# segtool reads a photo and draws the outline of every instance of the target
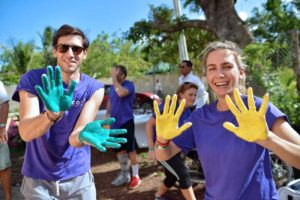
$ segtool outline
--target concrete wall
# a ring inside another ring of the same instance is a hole
[[[128,79],[133,81],[135,85],[136,91],[137,92],[154,92],[154,88],[155,80],[158,79],[160,80],[163,88],[162,93],[165,95],[169,94],[173,94],[178,86],[178,77],[179,77],[178,73],[167,73],[169,74],[159,75],[154,75],[156,76],[151,75],[147,75],[135,77],[128,77]],[[16,102],[11,100],[9,103],[10,103],[10,112],[18,112],[19,107],[19,103]],[[8,93],[11,99],[13,93],[16,87],[17,86],[5,86]],[[104,79],[100,79],[100,81],[107,84],[111,84],[111,78],[102,78]]]

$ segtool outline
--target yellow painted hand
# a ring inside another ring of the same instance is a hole
[[[157,136],[165,139],[170,140],[179,135],[184,131],[189,128],[192,124],[191,122],[188,122],[184,124],[180,127],[178,127],[178,122],[181,115],[184,109],[185,105],[185,100],[181,101],[176,113],[175,112],[177,100],[177,95],[173,95],[171,105],[170,104],[170,98],[169,94],[166,98],[163,113],[161,114],[158,107],[158,103],[154,100],[154,109],[156,116],[156,132]]]
[[[247,89],[248,101],[248,111],[245,106],[239,94],[238,89],[234,89],[234,99],[237,105],[236,107],[228,95],[226,95],[225,100],[229,108],[235,117],[238,123],[239,127],[234,126],[232,123],[226,122],[223,125],[226,129],[232,132],[237,136],[249,142],[254,142],[258,140],[263,140],[267,139],[268,129],[266,122],[265,115],[269,98],[268,94],[264,95],[262,104],[259,110],[260,111],[256,111],[255,103],[253,97],[253,92],[251,87]]]

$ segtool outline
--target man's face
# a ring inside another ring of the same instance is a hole
[[[118,82],[122,83],[125,79],[125,75],[119,70],[118,71],[117,78]]]
[[[82,37],[78,35],[66,35],[68,36],[63,36],[59,38],[56,46],[53,50],[54,57],[58,58],[57,59],[57,64],[61,69],[63,73],[72,73],[79,72],[80,65],[84,59],[85,59],[87,54],[87,50],[83,49],[83,44]]]
[[[181,62],[181,64],[179,65],[180,71],[180,73],[184,76],[188,75],[190,72],[192,68],[187,66],[185,62]]]

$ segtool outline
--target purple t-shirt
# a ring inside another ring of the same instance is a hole
[[[80,80],[75,87],[72,107],[67,111],[65,111],[63,118],[51,126],[49,130],[42,136],[26,143],[26,147],[22,171],[22,175],[36,179],[41,179],[51,181],[64,180],[78,176],[83,174],[90,170],[90,162],[91,158],[90,151],[90,147],[86,145],[86,146],[79,148],[72,147],[68,141],[69,136],[73,129],[81,112],[84,105],[94,93],[97,90],[105,86],[101,83],[84,74],[81,74]],[[41,75],[47,73],[46,68],[40,69],[32,70],[22,76],[20,81],[12,98],[14,101],[20,101],[19,96],[19,91],[24,90],[38,97],[41,112],[45,111],[45,107],[42,101],[39,97],[34,87],[38,85],[42,86]],[[68,90],[68,85],[63,84],[65,89]]]
[[[117,94],[113,85],[111,86],[109,96],[110,105],[111,105],[110,111],[110,115],[116,119],[116,123],[111,124],[111,128],[115,129],[120,127],[128,121],[134,118],[133,113],[133,107],[135,95],[135,90],[133,82],[126,80],[124,81],[123,81],[121,85],[126,88],[129,92],[128,96],[123,97],[119,97]]]
[[[192,127],[179,136],[175,142],[177,146],[185,152],[191,149],[196,149],[203,168],[206,182],[206,188],[205,199],[241,199],[245,200],[262,199],[279,199],[275,184],[272,178],[272,174],[268,150],[255,143],[250,143],[241,139],[223,127],[223,123],[228,121],[237,126],[237,122],[230,110],[222,112],[218,111],[216,107],[216,101],[211,104],[203,107],[194,111],[189,120],[193,123]],[[273,105],[269,103],[266,115],[266,121],[270,130],[277,118],[283,117],[288,120],[285,114],[283,113]],[[260,98],[255,97],[256,108],[260,108],[262,101]],[[243,101],[247,103],[247,98],[243,96]]]

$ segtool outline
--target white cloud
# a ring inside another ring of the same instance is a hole
[[[241,19],[245,21],[246,19],[247,21],[248,15],[245,11],[241,11],[238,13]]]

